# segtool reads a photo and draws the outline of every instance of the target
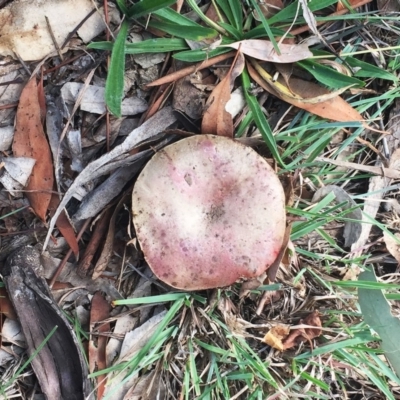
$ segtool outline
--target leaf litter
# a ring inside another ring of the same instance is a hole
[[[266,90],[261,93],[256,86],[251,88],[279,143],[279,153],[298,139],[283,128],[295,121],[298,108],[334,121],[363,123],[368,113],[360,114],[345,97],[346,86],[332,92],[299,73],[295,65],[275,67],[283,77],[273,74],[274,63],[290,63],[311,57],[310,45],[287,41],[280,43],[281,55],[276,54],[269,40],[238,40],[230,47],[240,48],[240,62],[233,66],[234,52],[205,60],[167,75],[145,87],[138,87],[134,74],[151,76],[154,65],[127,60],[127,78],[121,92],[131,102],[122,106],[123,122],[108,114],[104,99],[104,74],[99,66],[105,61],[94,52],[89,53],[95,59],[76,71],[67,58],[77,54],[84,60],[79,30],[63,54],[56,55],[54,43],[41,49],[52,56],[45,61],[44,91],[47,109],[45,125],[53,158],[47,171],[56,176],[57,190],[53,185],[46,190],[53,193],[52,204],[42,203],[41,218],[49,227],[47,234],[32,214],[25,212],[19,221],[34,231],[6,246],[2,256],[24,243],[39,243],[38,249],[47,248],[40,261],[45,277],[51,281],[61,307],[76,317],[84,331],[91,333],[90,365],[98,383],[97,393],[119,398],[165,398],[182,392],[190,369],[190,386],[184,390],[199,394],[202,386],[196,378],[196,366],[204,377],[210,364],[209,352],[216,348],[226,353],[240,343],[262,369],[265,360],[287,364],[287,359],[269,347],[263,350],[262,339],[268,329],[275,337],[273,347],[283,350],[304,348],[319,349],[326,340],[335,342],[336,338],[328,332],[321,338],[321,321],[326,322],[325,309],[340,307],[328,296],[332,294],[324,283],[341,276],[355,279],[358,272],[354,265],[343,268],[347,259],[326,244],[331,239],[350,247],[354,255],[362,255],[385,240],[396,259],[395,243],[390,243],[397,234],[365,232],[363,222],[360,236],[360,214],[347,216],[352,219],[338,226],[333,219],[317,233],[312,231],[292,242],[288,235],[296,235],[300,226],[306,230],[304,217],[288,216],[293,226],[286,229],[286,238],[269,279],[263,274],[239,296],[238,287],[191,295],[172,291],[153,275],[145,263],[132,221],[128,198],[138,174],[149,158],[167,145],[193,134],[181,129],[188,126],[199,128],[199,121],[191,116],[182,96],[179,121],[172,108],[162,106],[171,90],[153,102],[147,91],[152,87],[187,76],[187,84],[209,98],[205,111],[199,106],[199,115],[203,117],[203,132],[232,137],[238,126],[247,144],[259,137],[264,126],[244,125],[248,109],[242,104],[233,115],[226,109],[234,91],[246,97],[238,77],[246,67],[253,80]],[[398,178],[394,146],[390,138],[384,138],[392,150],[381,166],[361,165],[360,158],[336,161],[334,151],[340,147],[326,136],[323,155],[308,160],[319,165],[341,165],[343,176],[356,175],[361,171],[379,175],[370,179],[371,185],[364,202],[364,217],[379,218],[379,204],[390,191],[390,180]],[[314,192],[320,206],[328,192],[334,192],[338,203],[348,202],[356,210],[353,196],[359,189],[348,180],[341,186],[313,180],[314,167],[307,163],[296,172],[291,187],[290,208],[309,203]],[[130,305],[109,310],[110,300],[143,297],[143,302],[158,292],[175,300],[165,308],[179,311],[168,328],[163,324],[167,314],[164,306]],[[127,376],[117,370],[136,357],[154,335],[164,331],[166,336],[159,335],[161,352],[140,371]],[[235,379],[235,371],[242,368],[248,361],[236,359],[238,350],[229,365],[218,359],[223,377],[228,375],[232,382],[230,395],[248,392],[244,381]],[[9,83],[16,92],[4,102],[13,106],[6,112],[0,110],[4,123],[9,132],[21,88],[27,81],[26,74],[17,69],[7,73],[23,77],[23,83]],[[308,30],[318,36],[321,22],[313,20],[313,5],[301,4]],[[366,134],[357,144],[371,150],[373,159],[385,152],[372,135]],[[268,372],[284,382],[294,377],[275,365]],[[38,95],[39,110],[32,114],[41,128],[44,106],[43,93]],[[9,134],[4,143],[4,168],[12,163]],[[274,164],[270,151],[255,146],[280,174],[282,166]],[[316,260],[324,253],[338,261],[327,266]],[[146,111],[147,103],[151,105],[151,118],[131,118]],[[389,218],[395,219],[394,202],[386,201]],[[273,1],[272,12],[264,7],[265,15],[280,15],[274,10],[283,6]],[[278,291],[265,289],[273,280],[283,285]],[[262,394],[276,396],[281,390],[272,386]],[[9,236],[14,228],[8,216],[4,228]],[[218,37],[208,51],[217,50],[224,41]],[[288,337],[275,329],[293,326]],[[119,366],[106,377],[99,369]],[[65,266],[54,283],[61,256]],[[250,197],[240,211],[255,207]],[[339,232],[344,226],[354,231],[344,236]],[[351,391],[352,380],[348,378],[342,386]],[[209,12],[206,17],[218,22],[218,14]],[[56,83],[64,97],[50,86],[50,73],[52,83]],[[198,82],[193,77],[200,70],[205,71]],[[303,252],[312,250],[315,258],[306,258]],[[68,245],[73,249],[68,261],[65,257]],[[352,324],[356,319],[345,315],[345,323]],[[345,130],[348,139],[353,131],[351,126]],[[66,226],[65,231],[59,223],[62,215]],[[213,310],[213,303],[218,296],[218,309]],[[303,147],[295,157],[308,153]],[[373,179],[380,180],[380,186],[372,186]],[[28,170],[20,184],[26,185]],[[250,58],[254,57],[265,62],[258,64]],[[124,124],[133,128],[121,132]],[[368,204],[374,205],[374,211],[368,212]],[[327,361],[328,354],[322,354],[322,362]],[[105,216],[98,216],[109,206]],[[160,188],[154,188],[151,199]],[[226,326],[217,318],[223,316]],[[89,326],[88,309],[92,314]],[[237,15],[227,15],[233,21]],[[50,17],[50,29],[55,24]],[[221,80],[215,87],[215,77]],[[156,57],[160,61],[169,57]]]

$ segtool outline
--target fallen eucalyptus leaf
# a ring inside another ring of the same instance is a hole
[[[279,63],[290,63],[309,58],[313,56],[312,52],[308,48],[308,44],[279,44],[280,55],[277,54],[271,41],[256,39],[251,39],[249,40],[245,40],[221,46],[222,47],[230,47],[240,51],[244,54],[260,60]]]
[[[47,399],[56,400],[80,400],[84,398],[93,398],[89,381],[87,367],[75,334],[67,319],[54,300],[45,280],[37,274],[33,268],[36,258],[36,251],[30,247],[25,247],[10,255],[1,271],[6,288],[22,327],[28,347],[28,353],[31,357],[38,350],[31,363],[40,384],[41,388]],[[40,349],[46,339],[47,343]]]

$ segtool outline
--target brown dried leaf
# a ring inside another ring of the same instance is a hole
[[[322,326],[318,311],[314,311],[305,318],[300,320],[300,325],[307,325],[316,327],[314,328],[299,328],[292,330],[288,337],[283,341],[283,349],[286,350],[295,346],[307,340],[312,348],[311,340],[316,337],[320,336],[322,332],[321,328]]]
[[[363,121],[361,114],[356,110],[352,106],[339,96],[337,92],[333,94],[316,84],[293,78],[289,80],[290,84],[290,88],[277,81],[273,81],[272,77],[265,72],[258,64],[254,63],[257,71],[253,68],[251,64],[247,64],[250,75],[257,83],[267,91],[284,101],[297,107],[324,118],[340,122],[357,121]]]
[[[207,101],[206,108],[202,122],[202,134],[211,134],[229,137],[233,138],[233,119],[231,114],[226,109],[226,104],[230,99],[234,81],[236,77],[240,75],[243,70],[245,62],[243,54],[238,52],[236,62],[233,63],[231,68],[225,77],[215,88],[212,92]]]
[[[141,400],[166,399],[166,388],[164,383],[159,373],[153,371],[141,377],[140,377],[137,384],[131,387],[122,400]]]
[[[13,320],[17,320],[17,316],[15,311],[9,298],[5,289],[6,288],[0,287],[0,317],[1,319],[3,315]],[[1,335],[0,337],[0,345],[1,343]]]
[[[105,333],[110,331],[110,323],[101,323],[101,322],[109,317],[109,311],[110,305],[104,298],[100,292],[96,292],[92,298],[90,320],[90,330],[92,333],[89,343],[89,364],[90,372],[93,372],[107,368],[106,361],[106,351],[107,337]],[[97,376],[97,382],[98,386],[97,391],[97,398],[102,399],[105,391],[105,387],[107,379],[106,374]],[[99,335],[92,335],[94,331]],[[99,322],[102,324],[97,326]]]
[[[287,247],[290,239],[291,229],[292,229],[292,225],[290,222],[286,228],[281,248],[275,260],[268,269],[267,272],[267,276],[270,282],[274,282],[281,262],[286,252]]]
[[[263,341],[270,346],[280,351],[284,351],[284,346],[282,342],[282,340],[286,338],[289,334],[290,330],[289,326],[285,325],[277,325],[272,327],[268,333],[264,336]]]
[[[105,228],[107,233],[103,248],[94,268],[92,278],[93,280],[99,278],[108,265],[109,262],[113,253],[114,242],[116,223],[116,219],[119,212],[128,198],[126,193],[120,200],[115,208],[112,212],[112,215],[107,215],[107,225]]]
[[[302,44],[279,44],[279,48],[281,53],[280,55],[277,54],[271,42],[266,40],[254,39],[247,40],[244,40],[230,44],[224,45],[226,47],[230,47],[239,50],[246,55],[253,57],[259,60],[280,63],[291,63],[309,58],[313,56],[306,43]]]
[[[86,276],[89,269],[91,265],[94,255],[98,251],[101,244],[104,240],[104,236],[106,235],[112,212],[112,208],[107,208],[101,215],[98,219],[89,242],[85,250],[84,254],[82,258],[79,262],[77,270],[79,275],[83,277]]]
[[[396,260],[400,265],[400,233],[395,233],[394,235],[397,239],[397,240],[386,232],[384,230],[383,235],[383,236],[386,246],[386,247],[389,252]]]
[[[14,156],[19,157],[28,157],[36,160],[27,186],[26,187],[27,191],[26,195],[29,201],[31,206],[40,219],[45,220],[47,211],[51,198],[51,193],[53,186],[53,169],[50,148],[45,136],[41,122],[40,115],[40,109],[36,79],[32,78],[26,85],[21,94],[20,100],[17,112],[14,139],[12,147]]]
[[[91,390],[86,364],[81,353],[81,350],[74,332],[67,319],[53,298],[45,279],[35,273],[43,267],[35,250],[26,245],[10,256],[0,270],[2,274],[7,291],[17,314],[27,343],[29,356],[34,356],[31,363],[40,384],[42,391],[47,399],[57,400],[68,399],[92,399]],[[39,352],[35,354],[41,346],[43,346]]]
[[[78,258],[79,252],[79,247],[77,239],[75,233],[74,229],[67,215],[65,210],[63,210],[57,220],[56,225],[62,235],[70,247],[74,254],[76,258]],[[58,195],[54,194],[53,193],[49,206],[50,215],[52,216],[60,201]]]

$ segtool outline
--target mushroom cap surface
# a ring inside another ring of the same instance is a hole
[[[173,287],[185,290],[197,290],[228,286],[239,280],[257,277],[267,270],[275,260],[281,248],[286,225],[284,192],[278,177],[266,161],[252,149],[226,137],[209,135],[197,135],[178,141],[155,154],[140,174],[134,187],[132,198],[133,220],[137,237],[149,266],[158,278]]]

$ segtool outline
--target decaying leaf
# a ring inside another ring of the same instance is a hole
[[[110,323],[102,322],[109,317],[109,311],[110,305],[104,298],[100,292],[96,292],[92,299],[90,315],[90,327],[91,337],[89,343],[89,365],[91,373],[105,369],[107,367],[106,360],[106,346],[108,337],[104,334],[110,331]],[[101,400],[105,391],[106,379],[106,374],[102,374],[97,377],[97,397]]]
[[[361,114],[342,98],[339,95],[345,88],[335,92],[330,92],[318,85],[311,82],[308,82],[293,78],[289,79],[290,84],[290,88],[278,81],[274,81],[273,78],[254,61],[250,64],[247,64],[248,69],[251,76],[258,84],[270,93],[287,102],[297,107],[324,118],[342,122],[355,121],[363,121]]]
[[[36,264],[36,255],[33,248],[25,247],[9,257],[1,271],[7,291],[20,321],[28,346],[28,354],[32,355],[46,340],[46,343],[31,362],[43,392],[48,399],[56,400],[92,398],[87,368],[74,332],[67,319],[54,300],[45,280],[37,275],[32,267],[41,267]]]
[[[284,351],[284,346],[282,342],[289,334],[291,328],[287,325],[276,325],[271,328],[264,337],[263,341],[270,346],[280,351]]]
[[[79,247],[75,232],[73,227],[71,223],[65,210],[63,210],[56,221],[56,225],[62,235],[70,247],[74,254],[76,258],[78,258],[79,252]],[[49,206],[49,213],[51,217],[54,211],[57,207],[60,201],[58,195],[54,193],[51,198]]]
[[[237,58],[231,67],[228,73],[215,88],[210,95],[206,104],[206,110],[203,117],[202,124],[202,134],[212,134],[229,137],[233,138],[233,119],[231,114],[226,110],[226,106],[231,97],[231,92],[235,79],[242,73],[245,63],[242,53],[238,52]]]
[[[313,56],[312,52],[308,48],[308,44],[279,44],[279,48],[281,53],[280,55],[277,54],[272,43],[270,41],[257,39],[250,39],[248,40],[244,40],[230,44],[224,45],[226,47],[230,47],[240,51],[244,54],[260,60],[278,63],[291,63],[309,58]]]
[[[123,195],[115,208],[112,212],[111,218],[108,219],[108,223],[106,229],[107,234],[105,239],[103,248],[94,268],[93,272],[92,279],[96,279],[101,276],[102,272],[106,269],[113,253],[114,239],[115,238],[116,220],[119,212],[127,199],[127,195],[124,196]]]
[[[61,47],[67,37],[94,9],[93,3],[89,0],[70,0],[46,1],[16,0],[11,2],[0,11],[0,55],[15,57],[15,53],[25,61],[41,59],[56,50],[45,17],[46,15],[59,48]],[[91,17],[78,29],[79,36],[83,41],[88,42],[106,28],[102,16],[96,10]]]
[[[16,119],[16,124],[13,144],[12,148],[15,157],[30,157],[37,161],[34,166],[27,186],[26,187],[27,191],[26,195],[35,213],[45,222],[46,214],[51,198],[51,192],[53,188],[53,168],[51,154],[49,145],[45,136],[41,122],[40,109],[36,79],[32,78],[26,85],[21,94]]]
[[[149,373],[139,378],[137,383],[131,387],[122,400],[149,400],[158,399],[162,400],[166,398],[166,387],[160,375],[155,371]]]
[[[308,341],[312,348],[312,344],[311,340],[321,335],[322,331],[321,329],[322,325],[319,315],[319,311],[314,311],[305,318],[300,320],[300,325],[306,325],[311,327],[297,328],[293,329],[287,337],[283,341],[283,349],[286,350],[296,346],[302,342]]]
[[[131,361],[150,339],[165,316],[167,311],[163,311],[158,314],[149,319],[149,320],[139,327],[127,333],[123,341],[120,355],[115,365],[129,361]],[[109,383],[106,388],[105,396],[110,396],[114,400],[123,400],[128,391],[136,382],[138,375],[137,373],[131,374],[127,379],[124,373],[121,373],[116,370],[118,372],[113,372],[109,373],[107,378]]]
[[[0,177],[0,183],[2,183],[5,189],[13,196],[21,196],[20,190],[21,190],[25,187],[32,172],[32,170],[36,162],[33,158],[23,157],[8,157],[4,158],[0,157],[0,164],[3,169],[2,173]]]
[[[385,231],[383,232],[383,236],[386,246],[386,247],[389,252],[396,260],[400,265],[400,233],[395,233],[394,236],[390,235]]]
[[[324,197],[333,191],[337,203],[347,203],[343,208],[348,209],[354,208],[345,216],[352,219],[352,221],[346,221],[343,236],[345,241],[344,246],[349,247],[358,240],[361,234],[362,226],[361,222],[363,218],[362,213],[360,209],[357,204],[344,189],[338,186],[334,185],[329,185],[319,189],[314,195],[312,201],[313,203],[317,202]]]
[[[61,92],[63,98],[65,102],[75,104],[78,98],[81,98],[79,106],[81,110],[97,114],[103,114],[106,112],[105,95],[105,88],[103,87],[91,85],[85,86],[85,84],[77,82],[68,82],[62,87]],[[147,110],[148,107],[146,101],[135,96],[129,97],[122,100],[121,107],[121,114],[125,116],[138,114]]]

